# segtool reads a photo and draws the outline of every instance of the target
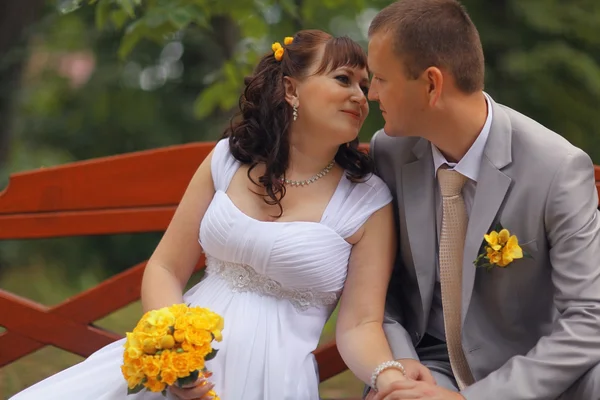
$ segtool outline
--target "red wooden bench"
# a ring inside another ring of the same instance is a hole
[[[13,175],[6,190],[0,193],[0,240],[46,238],[71,236],[162,231],[166,228],[188,183],[200,162],[212,149],[215,143],[196,143],[72,163]],[[0,335],[0,368],[47,345],[51,345],[85,357],[112,341],[120,339],[121,335],[93,326],[93,322],[139,299],[141,278],[146,262],[142,262],[88,290],[53,307],[48,307],[0,289],[0,325],[8,330]],[[315,350],[322,382],[348,369],[338,352],[334,341]],[[595,168],[596,185],[600,196],[600,167]],[[203,258],[197,265],[197,270],[205,267]]]
[[[192,175],[213,147],[215,143],[195,143],[96,159],[11,175],[8,187],[0,195],[0,240],[48,238],[89,235],[149,232],[165,230]],[[102,347],[121,338],[121,335],[93,326],[94,322],[139,299],[144,261],[88,290],[53,307],[48,307],[0,289],[0,325],[7,329],[0,336],[0,368],[47,345],[51,345],[85,357]],[[337,352],[334,341],[320,347],[316,352],[322,382],[348,369]],[[204,268],[204,258],[196,266],[197,270]]]

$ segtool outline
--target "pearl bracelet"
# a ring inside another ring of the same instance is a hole
[[[373,372],[371,379],[371,383],[370,386],[376,391],[378,391],[376,384],[376,381],[379,375],[385,370],[391,368],[395,368],[401,371],[403,375],[407,375],[406,374],[404,367],[400,362],[396,361],[386,361],[377,366]]]

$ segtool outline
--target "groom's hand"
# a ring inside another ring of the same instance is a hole
[[[403,365],[406,373],[406,377],[411,380],[417,381],[421,381],[429,383],[435,385],[436,382],[430,370],[425,366],[417,360],[413,359],[399,359],[398,361]]]
[[[373,400],[400,400],[411,399],[434,400],[465,400],[465,398],[459,393],[451,391],[437,385],[422,381],[415,381],[407,380],[405,381],[398,381],[393,383],[384,390],[380,391],[373,396]]]

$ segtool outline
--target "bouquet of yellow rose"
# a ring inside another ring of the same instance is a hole
[[[180,387],[194,382],[200,377],[209,377],[210,373],[205,367],[205,362],[215,357],[218,351],[211,346],[212,340],[221,341],[224,322],[222,317],[206,308],[190,307],[184,304],[177,304],[172,306],[150,311],[142,317],[132,332],[127,332],[127,338],[124,347],[123,365],[121,367],[122,373],[128,384],[128,394],[137,393],[144,389],[154,392],[161,392],[166,395],[166,386],[176,384]],[[219,399],[212,390],[209,394]]]

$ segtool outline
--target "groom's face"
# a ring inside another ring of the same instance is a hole
[[[375,33],[370,39],[368,47],[368,60],[369,68],[373,75],[368,96],[369,100],[378,102],[385,122],[384,131],[388,136],[419,136],[423,129],[421,125],[426,117],[427,105],[427,100],[422,87],[422,83],[417,79],[409,79],[402,61],[393,49],[392,35],[387,32]]]

